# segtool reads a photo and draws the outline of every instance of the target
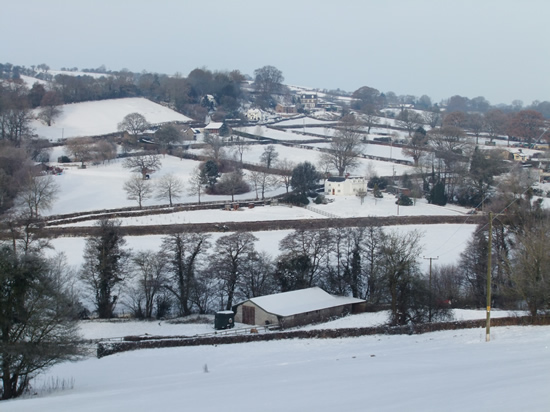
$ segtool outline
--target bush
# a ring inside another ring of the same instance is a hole
[[[286,203],[288,203],[299,206],[308,205],[309,201],[306,195],[302,194],[293,193],[289,193],[285,195],[285,196],[281,198],[281,202]]]
[[[413,205],[413,202],[411,198],[403,194],[401,194],[396,202],[396,204],[400,205],[401,206],[409,206]]]
[[[318,195],[315,199],[315,204],[323,204],[325,201],[325,196],[323,195]]]
[[[64,155],[59,157],[58,158],[58,162],[61,163],[71,163],[71,159],[68,156]]]
[[[373,176],[369,181],[367,185],[368,187],[369,188],[374,189],[376,185],[381,190],[385,190],[388,184],[388,180],[386,178],[382,178],[377,176]]]

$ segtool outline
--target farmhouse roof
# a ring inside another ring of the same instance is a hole
[[[290,316],[298,314],[345,305],[364,302],[360,299],[349,297],[335,296],[330,294],[318,287],[311,288],[257,297],[248,300],[269,313],[280,316]]]
[[[207,125],[206,125],[204,129],[207,130],[217,130],[221,128],[223,124],[222,122],[211,122]]]

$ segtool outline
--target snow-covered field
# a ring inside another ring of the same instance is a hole
[[[335,201],[326,205],[312,205],[312,209],[282,206],[259,207],[237,211],[213,210],[185,212],[122,219],[123,225],[150,225],[184,223],[207,223],[253,221],[285,219],[324,219],[323,211],[339,217],[369,216],[460,215],[464,216],[464,225],[422,225],[417,227],[405,226],[395,230],[411,230],[415,228],[423,233],[424,252],[431,256],[441,256],[439,263],[455,263],[476,227],[469,223],[466,209],[452,206],[442,207],[427,204],[425,200],[418,200],[414,206],[397,208],[394,197],[388,194],[383,198],[378,200],[369,195],[361,206],[358,197],[342,197],[328,196]],[[118,160],[105,165],[91,166],[86,169],[67,167],[62,175],[54,177],[60,188],[58,199],[47,214],[52,215],[75,212],[98,210],[138,205],[135,201],[127,200],[123,187],[124,182],[130,177],[131,173],[122,167],[122,162]],[[163,174],[172,173],[186,182],[198,162],[167,156],[162,158],[162,169],[153,175],[150,183],[154,184]],[[57,251],[64,251],[70,264],[80,265],[84,242],[82,238],[60,238],[52,241]],[[272,256],[278,253],[278,242],[290,231],[256,232],[258,238],[257,249],[269,252]],[[148,236],[144,237],[127,237],[129,247],[136,249],[149,249],[156,250],[160,247],[161,237]],[[303,156],[316,153],[315,151],[277,146],[281,159],[287,156]],[[258,159],[264,147],[253,146],[250,151],[245,152],[246,159]],[[201,201],[222,200],[230,200],[230,196],[216,196],[202,195]],[[197,197],[186,194],[178,201],[183,202],[197,202]],[[143,205],[166,204],[165,200],[149,199]],[[238,200],[255,198],[253,192],[237,196]],[[379,171],[378,163],[387,168],[389,163],[372,161],[373,169]],[[275,191],[266,193],[267,196],[282,192],[284,188],[280,188]],[[84,222],[79,225],[90,225],[94,222]],[[215,232],[214,239],[221,235]],[[57,148],[56,156],[62,152]]]
[[[275,140],[280,141],[298,141],[309,140],[313,138],[310,136],[304,136],[299,129],[291,131],[295,129],[289,129],[288,131],[284,131],[270,128],[260,125],[255,126],[243,127],[236,128],[238,131],[258,136]]]
[[[215,332],[213,315],[199,315],[201,322],[191,323],[183,323],[179,320],[160,321],[110,320],[95,320],[81,321],[79,327],[82,339],[115,339],[127,336],[193,336]],[[389,314],[386,310],[378,312],[350,315],[322,323],[297,327],[291,330],[311,330],[334,329],[380,326],[387,323]],[[454,309],[453,314],[453,319],[459,321],[485,319],[487,313],[483,310],[476,310]],[[524,314],[498,310],[491,313],[491,318],[499,318]],[[235,328],[250,327],[250,325],[236,323]]]
[[[104,135],[117,132],[117,127],[126,115],[136,112],[142,114],[150,124],[154,124],[174,121],[187,122],[191,119],[168,108],[143,98],[125,98],[69,104],[60,106],[61,113],[49,127],[39,120],[34,120],[31,125],[38,137],[49,139],[55,141],[64,138]]]
[[[256,411],[457,411],[525,411],[536,412],[548,410],[548,384],[550,377],[550,327],[501,327],[492,329],[492,341],[485,342],[483,329],[436,332],[422,335],[380,335],[355,338],[275,341],[225,345],[143,350],[123,353],[99,359],[91,358],[75,363],[66,363],[55,366],[34,385],[37,395],[24,399],[2,402],[2,410],[8,412],[109,411],[126,411],[141,412],[179,410],[217,411],[221,410]],[[52,387],[56,381],[69,383],[70,389],[48,393],[41,392],[40,387]]]
[[[421,255],[419,259],[420,268],[426,273],[429,269],[429,262],[421,256],[439,257],[435,265],[448,265],[457,264],[460,255],[466,247],[469,240],[476,229],[476,225],[464,223],[464,224],[415,225],[395,226],[388,226],[383,229],[389,231],[407,232],[415,230],[421,234]],[[62,237],[50,240],[54,249],[47,252],[51,254],[59,252],[65,253],[68,264],[74,267],[79,267],[83,262],[83,253],[86,239],[79,237]],[[279,254],[279,242],[293,230],[280,230],[278,231],[260,231],[252,233],[259,239],[254,246],[260,252],[264,252],[274,258]],[[134,251],[147,250],[158,251],[161,247],[163,235],[150,235],[146,236],[126,236],[127,247]],[[229,233],[213,232],[211,236],[212,242]]]

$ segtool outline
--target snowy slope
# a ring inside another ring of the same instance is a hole
[[[492,342],[485,343],[483,329],[438,332],[423,335],[401,336],[368,336],[359,338],[296,340],[135,351],[102,358],[55,366],[40,381],[47,382],[55,379],[75,382],[73,389],[46,394],[40,392],[41,383],[37,381],[34,386],[37,396],[1,403],[4,412],[113,411],[143,412],[181,410],[210,411],[374,411],[415,411],[432,412],[495,411],[504,412],[521,411],[540,412],[548,410],[548,383],[550,379],[550,327],[502,327],[493,329]]]
[[[125,98],[69,104],[61,106],[61,114],[50,127],[37,120],[33,121],[31,126],[39,137],[50,139],[54,141],[64,138],[103,135],[117,132],[117,127],[126,115],[136,112],[142,114],[150,124],[155,124],[174,121],[187,122],[191,119],[170,109],[143,98]]]

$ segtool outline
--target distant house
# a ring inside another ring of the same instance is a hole
[[[512,160],[520,162],[524,162],[529,160],[529,156],[525,153],[523,153],[522,149],[520,149],[516,152],[517,151],[511,151],[510,154],[510,160]]]
[[[325,181],[324,191],[326,195],[343,196],[351,196],[356,195],[360,191],[366,191],[367,187],[365,177],[361,176],[349,176],[344,177],[328,177]]]
[[[284,114],[295,114],[297,113],[297,109],[295,105],[289,105],[278,103],[276,106],[275,110],[277,113]]]
[[[261,110],[257,109],[249,109],[246,113],[247,120],[251,122],[257,122],[262,120],[262,114]]]
[[[222,122],[210,122],[209,124],[204,127],[203,131],[206,132],[214,134],[219,134],[221,128],[223,124]]]
[[[325,321],[333,317],[342,316],[347,314],[364,312],[366,301],[357,298],[336,296],[332,295],[317,287],[263,296],[249,299],[236,305],[235,321],[246,324],[255,325],[279,324],[283,327],[291,327]]]
[[[316,107],[317,103],[317,95],[313,93],[303,93],[299,95],[300,104],[305,108],[303,109],[312,109]]]
[[[182,130],[182,132],[183,140],[186,141],[195,140],[195,133],[194,129],[188,127]]]

